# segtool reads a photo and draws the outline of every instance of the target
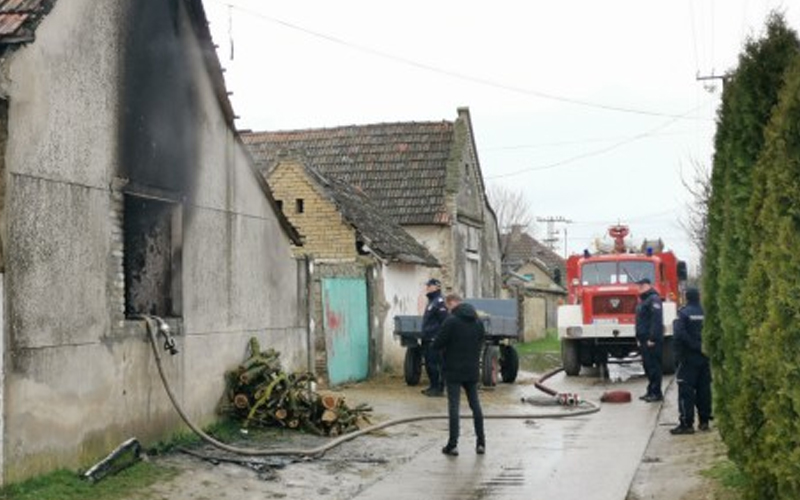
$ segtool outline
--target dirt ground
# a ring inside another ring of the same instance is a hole
[[[207,461],[184,453],[176,453],[152,459],[157,463],[180,470],[176,478],[131,495],[128,500],[243,500],[273,498],[348,500],[425,451],[438,452],[442,435],[446,435],[446,421],[412,423],[385,429],[375,436],[360,438],[329,451],[322,459],[304,460],[282,458],[242,459],[205,446],[197,447],[194,452],[214,457]],[[712,481],[701,476],[700,472],[710,467],[724,455],[724,448],[716,431],[686,436],[673,436],[667,431],[677,423],[677,386],[669,380],[666,398],[627,497],[619,500],[733,500],[724,496]],[[350,403],[368,402],[376,407],[375,420],[380,421],[421,413],[441,413],[443,400],[438,398],[424,398],[406,386],[400,378],[383,377],[342,389]],[[323,438],[291,432],[280,432],[256,439],[244,434],[241,445],[253,447],[313,447],[328,441]],[[514,391],[530,388],[535,375],[523,373],[515,389],[483,390],[481,396],[485,409],[500,408]]]

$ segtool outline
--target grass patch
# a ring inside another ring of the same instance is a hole
[[[560,340],[556,329],[552,328],[548,329],[544,338],[535,340],[530,342],[515,344],[515,348],[520,355],[524,355],[536,353],[560,353]]]
[[[728,489],[743,492],[747,484],[747,478],[735,463],[728,459],[724,459],[716,463],[712,467],[701,472],[702,476],[712,479]]]
[[[6,486],[0,489],[0,500],[121,500],[129,497],[132,492],[149,486],[157,482],[171,479],[177,475],[177,471],[171,468],[167,468],[143,461],[137,463],[115,475],[107,477],[97,483],[92,484],[82,478],[75,472],[63,469],[19,483]]]

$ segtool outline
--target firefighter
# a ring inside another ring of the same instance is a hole
[[[433,343],[448,315],[448,311],[441,290],[441,283],[438,279],[432,278],[426,282],[426,294],[428,301],[422,320],[422,338],[425,360],[425,366],[429,381],[429,387],[421,392],[427,396],[434,397],[444,397],[444,382],[442,378],[442,356],[441,352],[433,348]]]
[[[637,283],[640,296],[640,301],[636,309],[636,315],[635,334],[642,358],[644,370],[648,380],[647,392],[639,398],[648,402],[663,401],[662,383],[663,331],[663,315],[662,302],[658,293],[652,286],[649,278],[641,278]]]
[[[677,378],[679,392],[678,397],[680,421],[678,426],[669,431],[674,435],[694,433],[694,414],[696,406],[699,422],[699,430],[708,431],[711,417],[711,376],[709,359],[702,351],[702,332],[704,317],[704,312],[700,302],[700,294],[696,288],[687,288],[686,293],[687,305],[680,309],[673,324],[676,359],[678,363]]]

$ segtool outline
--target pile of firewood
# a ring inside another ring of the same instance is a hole
[[[350,409],[342,394],[331,392],[318,392],[314,390],[316,379],[312,373],[285,373],[280,367],[279,352],[269,348],[262,353],[257,338],[251,338],[249,345],[250,357],[235,369],[226,373],[227,392],[223,408],[224,412],[243,422],[243,426],[278,426],[304,430],[318,435],[336,436],[356,430],[369,424],[369,413],[373,410],[363,403]]]

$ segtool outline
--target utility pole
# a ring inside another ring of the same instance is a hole
[[[696,81],[700,81],[705,82],[716,80],[721,80],[723,88],[725,84],[731,75],[729,74],[715,75],[713,69],[711,75],[702,76],[698,73],[696,77]],[[707,91],[712,93],[716,90],[716,86],[712,83],[703,83],[704,87]]]
[[[559,231],[555,227],[556,223],[570,224],[572,221],[562,216],[551,216],[547,217],[537,217],[537,222],[543,222],[547,223],[547,236],[542,240],[551,251],[555,251],[556,248],[556,244],[559,240]]]

